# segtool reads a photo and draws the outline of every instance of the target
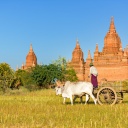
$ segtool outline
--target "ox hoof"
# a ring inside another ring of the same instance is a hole
[[[97,99],[95,99],[95,105],[97,105]]]

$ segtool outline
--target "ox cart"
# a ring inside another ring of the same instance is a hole
[[[101,105],[105,104],[112,105],[116,104],[117,103],[122,103],[123,99],[123,95],[124,93],[128,93],[128,81],[126,82],[122,81],[118,82],[110,82],[106,81],[106,82],[100,85],[99,85],[97,89],[94,89],[94,94],[97,98],[98,103]]]

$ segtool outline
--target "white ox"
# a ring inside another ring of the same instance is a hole
[[[68,81],[65,83],[65,85],[62,91],[62,97],[64,98],[63,102],[65,105],[65,102],[66,98],[70,98],[71,104],[72,105],[73,105],[73,101],[72,96],[77,96],[81,97],[82,95],[86,94],[86,98],[85,103],[86,104],[89,99],[89,95],[93,100],[96,105],[97,103],[97,99],[94,97],[93,92],[93,87],[92,83],[88,82],[77,82],[75,83]]]
[[[55,88],[56,95],[62,95],[62,93],[64,89],[64,86],[57,86]],[[82,103],[82,97],[85,96],[85,93],[82,94],[81,95],[74,95],[73,103],[76,100],[76,98],[80,98],[80,103]],[[87,97],[89,97],[87,96]],[[89,99],[89,98],[88,99]]]

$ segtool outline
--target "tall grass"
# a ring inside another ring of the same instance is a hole
[[[44,90],[32,92],[27,92],[23,94],[19,94],[15,93],[10,95],[1,95],[0,98],[0,128],[127,128],[128,126],[128,121],[127,123],[128,115],[128,94],[125,94],[123,103],[112,106],[103,105],[103,106],[98,105],[94,105],[93,101],[91,99],[88,105],[81,104],[79,103],[79,99],[77,99],[75,104],[72,106],[70,105],[70,101],[68,98],[65,105],[61,104],[63,100],[61,96],[57,96],[55,95],[55,91],[52,89],[46,89],[48,90]]]

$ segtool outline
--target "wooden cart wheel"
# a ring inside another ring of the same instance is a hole
[[[97,95],[97,99],[99,104],[102,105],[104,104],[113,105],[116,103],[117,99],[117,95],[114,89],[110,87],[103,87],[98,91]]]
[[[123,92],[116,92],[117,94],[117,103],[122,103],[123,99]]]

